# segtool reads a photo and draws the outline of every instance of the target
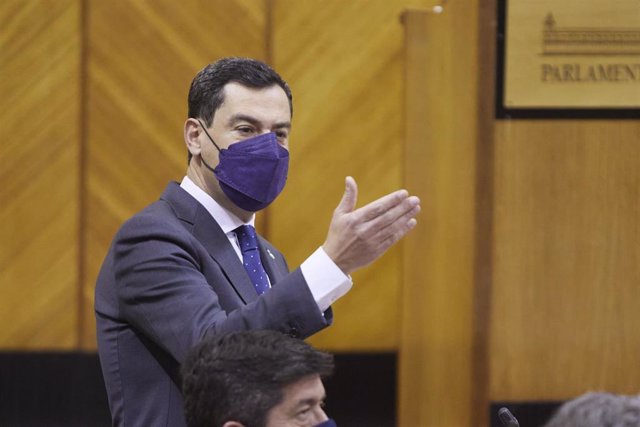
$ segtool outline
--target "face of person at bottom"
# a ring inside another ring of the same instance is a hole
[[[277,405],[271,409],[267,415],[267,422],[266,427],[312,427],[317,425],[328,419],[322,407],[323,407],[325,396],[325,390],[319,375],[311,375],[285,387],[283,390],[283,400]]]

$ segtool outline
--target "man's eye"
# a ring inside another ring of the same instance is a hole
[[[252,128],[247,126],[245,126],[237,128],[237,131],[244,134],[248,134],[253,132],[253,130]]]
[[[304,408],[299,410],[297,414],[297,417],[300,418],[304,418],[308,416],[311,410],[311,407],[306,407]]]
[[[275,133],[277,138],[282,139],[286,139],[288,137],[288,133],[285,131],[276,131]]]

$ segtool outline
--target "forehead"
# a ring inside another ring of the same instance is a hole
[[[237,114],[244,114],[254,117],[259,120],[267,122],[271,121],[275,122],[290,121],[291,117],[290,110],[289,101],[283,89],[279,86],[275,85],[264,88],[251,88],[236,82],[230,82],[224,86],[224,101],[216,112],[215,116],[226,117]]]
[[[283,398],[279,404],[269,410],[267,417],[267,427],[275,427],[292,426],[299,427],[308,425],[310,420],[301,420],[297,419],[297,415],[301,409],[310,407],[314,408],[318,408],[325,396],[325,390],[319,375],[310,375],[282,388]]]
[[[284,397],[283,402],[285,406],[290,405],[295,405],[299,402],[309,400],[320,401],[324,398],[325,392],[323,384],[319,375],[310,375],[284,387],[283,392]]]

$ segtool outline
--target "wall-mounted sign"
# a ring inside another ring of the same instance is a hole
[[[640,0],[499,0],[497,117],[640,117]]]

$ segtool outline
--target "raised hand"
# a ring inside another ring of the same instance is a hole
[[[345,274],[349,274],[356,270],[373,262],[415,226],[417,222],[414,217],[420,212],[420,201],[418,197],[412,196],[405,190],[399,190],[384,196],[358,209],[355,209],[357,198],[357,185],[353,177],[347,177],[345,181],[346,186],[344,194],[333,215],[326,240],[322,247],[327,254]]]

